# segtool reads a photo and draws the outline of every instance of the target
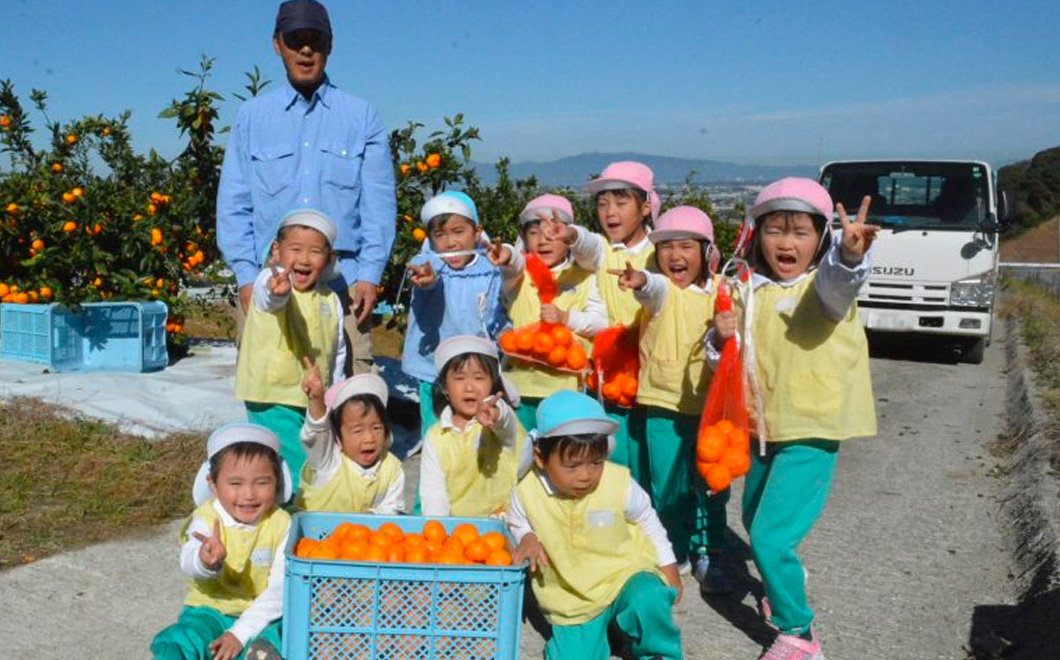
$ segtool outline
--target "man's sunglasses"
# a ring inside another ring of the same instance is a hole
[[[298,51],[308,45],[313,51],[320,52],[326,52],[330,44],[329,39],[326,35],[316,30],[297,30],[282,34],[282,38],[283,42],[288,49]]]

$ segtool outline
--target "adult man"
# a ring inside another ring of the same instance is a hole
[[[340,276],[331,283],[344,301],[346,334],[350,345],[345,372],[360,373],[371,369],[372,349],[369,331],[377,290],[394,239],[396,208],[394,178],[387,132],[372,104],[340,91],[330,83],[324,70],[332,47],[332,32],[326,7],[314,0],[289,0],[279,6],[273,38],[274,49],[284,63],[287,80],[281,88],[248,101],[240,108],[225,155],[217,202],[218,245],[237,280],[242,312],[250,303],[253,280],[263,265],[263,260],[280,218],[292,209],[309,208],[321,211],[337,222],[338,234],[335,244]]]

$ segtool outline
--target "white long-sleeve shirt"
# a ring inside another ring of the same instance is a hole
[[[450,511],[450,501],[447,489],[445,474],[441,464],[437,448],[428,436],[425,440],[421,457],[420,476],[420,495],[422,516],[448,516]],[[515,452],[518,438],[516,415],[504,399],[499,401],[500,417],[493,432],[505,448]],[[518,469],[517,473],[520,478],[529,470],[532,463],[532,444],[528,439],[524,444],[523,452],[518,458]],[[452,429],[461,432],[453,423],[452,410],[448,405],[440,414],[438,422],[443,429]],[[477,451],[481,438],[481,433],[473,438],[473,445]]]
[[[609,325],[606,306],[599,294],[594,277],[589,279],[589,290],[584,310],[567,309],[568,319],[565,327],[580,335],[591,338]],[[500,266],[502,277],[502,290],[505,295],[510,295],[525,275],[526,261],[524,254],[511,245],[505,244],[512,256],[508,263]],[[571,260],[569,257],[550,269],[557,275],[570,266]]]
[[[252,299],[254,305],[259,311],[270,313],[278,311],[286,306],[291,294],[275,295],[269,291],[268,282],[272,275],[271,269],[265,267],[259,273],[254,283]],[[346,357],[346,348],[343,324],[340,317],[340,321],[337,325],[337,335],[335,340],[336,352],[329,366],[329,370],[332,375],[332,384],[336,383],[343,379]],[[286,272],[282,266],[277,266],[277,271],[281,273]]]
[[[314,419],[307,410],[306,418],[300,433],[300,438],[306,453],[306,461],[315,471],[311,486],[322,487],[338,474],[343,462],[341,451],[326,413],[321,419]],[[405,512],[404,496],[405,476],[401,469],[396,480],[391,484],[379,505],[370,509],[373,514],[394,515]],[[386,455],[385,451],[372,466],[364,467],[351,460],[351,465],[360,475],[371,478],[375,477]]]
[[[638,254],[652,248],[652,244],[646,235],[634,245],[628,246],[621,242],[608,243],[607,239],[580,226],[573,226],[578,235],[575,241],[571,245],[571,253],[576,263],[584,269],[595,272],[602,268],[605,262],[605,256],[608,249],[620,249],[633,254]]]
[[[638,525],[644,532],[656,549],[659,560],[659,566],[665,566],[676,563],[676,557],[665,530],[650,502],[649,495],[631,478],[630,488],[625,507],[625,517],[628,522]],[[525,510],[518,497],[518,491],[513,489],[508,514],[508,524],[517,545],[527,534],[534,532]],[[534,477],[540,479],[547,493],[551,496],[555,495],[555,489],[543,472],[535,471]]]
[[[232,633],[245,647],[249,640],[260,634],[270,622],[280,618],[283,613],[285,558],[283,550],[288,542],[286,534],[277,551],[273,553],[273,560],[270,569],[266,589],[255,598],[227,632]],[[195,531],[207,537],[213,536],[213,529],[200,517],[194,515],[187,530],[188,541],[181,547],[180,566],[182,572],[194,579],[215,579],[219,577],[221,570],[211,571],[202,564],[199,554],[202,543],[194,536]],[[215,500],[213,505],[220,518],[223,527],[232,527],[243,530],[253,530],[256,525],[247,525],[237,521]]]

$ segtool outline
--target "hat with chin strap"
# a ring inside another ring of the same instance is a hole
[[[265,446],[280,454],[280,441],[274,432],[264,426],[248,422],[236,422],[218,428],[207,439],[207,459],[200,467],[193,485],[193,496],[196,506],[200,506],[213,496],[208,480],[211,459],[225,448],[238,443],[247,442]],[[292,494],[292,477],[288,466],[280,455],[282,486],[280,490],[282,499],[279,504],[289,501]]]

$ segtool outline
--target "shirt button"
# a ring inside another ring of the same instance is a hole
[[[303,203],[307,203],[309,202],[309,198],[307,197],[303,197],[302,200]]]
[[[303,146],[305,147],[309,147],[310,145],[309,141],[305,142]]]
[[[343,156],[347,155],[347,151],[342,149],[341,154]]]

